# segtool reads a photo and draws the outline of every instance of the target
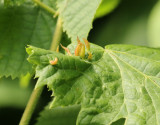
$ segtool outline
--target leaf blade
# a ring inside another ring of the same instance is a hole
[[[158,49],[128,45],[108,45],[103,49],[91,44],[91,51],[93,54],[93,56],[98,56],[98,58],[101,53],[101,57],[97,59],[93,58],[88,67],[83,69],[81,73],[76,76],[71,75],[67,72],[67,76],[62,73],[66,71],[60,72],[60,68],[56,69],[59,73],[58,74],[54,72],[51,73],[56,81],[46,81],[46,83],[49,88],[54,90],[54,94],[55,98],[51,105],[52,107],[63,106],[67,106],[77,104],[81,104],[81,109],[77,120],[77,124],[95,124],[99,125],[116,123],[115,122],[120,119],[125,118],[125,124],[128,125],[129,124],[148,125],[152,124],[159,125],[160,123],[159,115],[160,109],[158,106],[160,97],[159,95],[160,91],[160,77],[159,73],[160,69],[160,50]],[[50,72],[46,70],[43,74],[38,76],[38,77],[45,79],[44,74]],[[74,68],[69,71],[74,74],[78,71]],[[64,67],[70,67],[71,63],[70,62]],[[43,71],[42,69],[37,71],[37,73]],[[56,67],[52,66],[51,69],[55,69]],[[74,56],[70,58],[78,58]],[[93,52],[96,51],[96,53]]]
[[[79,0],[58,0],[57,2],[58,10],[59,8],[60,17],[62,18],[63,24],[63,30],[66,31],[66,32],[71,39],[72,42],[76,42],[77,36],[81,39],[83,38],[87,38],[89,32],[92,27],[92,22],[94,18],[94,16],[98,7],[101,2],[101,0],[87,0],[83,1]]]

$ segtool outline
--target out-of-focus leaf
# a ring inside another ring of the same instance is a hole
[[[53,109],[49,109],[49,106],[48,106],[40,113],[40,117],[39,117],[37,122],[36,125],[75,125],[76,123],[77,117],[80,110],[80,106],[78,105],[72,105],[74,106],[62,107],[58,107]]]
[[[116,8],[120,1],[121,0],[102,0],[102,1],[97,11],[96,12],[95,18],[98,18],[103,16],[111,12]]]
[[[158,0],[122,0],[120,4],[116,10],[111,14],[110,15],[105,17],[106,18],[98,19],[94,24],[94,28],[91,32],[89,36],[89,40],[92,42],[102,46],[104,46],[108,44],[110,44],[117,43],[115,44],[121,43],[125,44],[144,45],[148,45],[147,38],[148,38],[147,33],[148,17],[152,8],[156,2]]]
[[[0,105],[1,109],[3,107],[9,107],[24,108],[26,105],[32,90],[30,87],[26,88],[25,89],[20,87],[19,82],[19,80],[18,79],[12,80],[10,78],[4,79],[6,78],[2,78],[1,80],[0,78]]]
[[[160,1],[158,1],[158,2],[153,9],[149,18],[148,30],[149,44],[150,46],[155,47],[160,47]]]
[[[56,19],[53,18],[53,15],[51,15],[47,12],[46,12],[42,9],[29,3],[27,5],[27,3],[20,6],[15,6],[8,8],[2,7],[4,6],[0,4],[0,77],[3,76],[7,76],[5,77],[11,76],[12,78],[19,77],[26,74],[32,70],[31,66],[26,60],[27,54],[26,56],[25,48],[28,44],[43,48],[49,49],[51,41],[52,41],[53,32],[56,24]]]

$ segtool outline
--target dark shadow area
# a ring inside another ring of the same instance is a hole
[[[7,107],[5,108],[0,109],[0,124],[3,125],[18,125],[18,124],[20,120],[22,112],[23,114],[23,109],[18,109]]]
[[[118,120],[111,124],[112,125],[124,125],[125,121],[125,118],[122,118]]]
[[[1,107],[0,110],[0,124],[3,125],[18,125],[22,115],[24,111],[24,109],[23,108],[9,107],[5,106],[7,107]],[[40,100],[38,104],[31,120],[30,125],[32,125],[36,123],[36,119],[38,118],[39,114],[44,108],[48,103],[49,102],[50,102],[52,98],[51,97],[51,91],[48,91],[47,87],[45,86],[41,96]],[[19,101],[18,98],[17,101]]]

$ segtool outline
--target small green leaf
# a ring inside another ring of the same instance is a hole
[[[98,18],[103,16],[113,11],[118,5],[120,1],[121,0],[102,0],[102,1],[99,7],[96,12],[95,18]]]
[[[36,87],[40,87],[43,85],[47,85],[49,89],[53,91],[54,99],[50,107],[67,106],[77,104],[81,104],[81,109],[77,121],[77,125],[91,124],[102,125],[111,124],[120,119],[126,118],[125,123],[127,125],[133,124],[142,125],[160,125],[160,100],[160,95],[159,97],[160,89],[160,49],[155,49],[151,48],[128,45],[108,45],[104,49],[95,45],[91,44],[91,51],[93,55],[93,58],[91,62],[86,61],[76,57],[77,56],[69,56],[54,52],[33,47],[26,48],[29,55],[28,60],[36,66],[36,77],[39,77]],[[53,66],[49,64],[49,60],[56,57],[60,59],[58,65]],[[76,46],[72,44],[69,48],[75,49]]]
[[[39,117],[37,122],[36,125],[74,125],[76,124],[76,120],[80,109],[80,106],[76,105],[72,106],[66,107],[58,107],[53,109],[49,109],[49,106],[46,107],[45,110],[44,110],[40,113],[40,117]]]
[[[87,38],[89,32],[92,27],[92,23],[97,9],[101,2],[101,0],[57,0],[58,10],[59,8],[60,17],[62,18],[63,24],[63,28],[71,39],[73,41],[71,42],[76,42],[76,40],[77,36],[81,38]]]

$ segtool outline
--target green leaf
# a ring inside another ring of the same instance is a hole
[[[3,78],[1,79],[0,80],[0,108],[5,107],[23,108],[25,107],[27,103],[32,90],[32,88],[31,87],[25,88],[26,89],[20,87],[19,83],[19,79],[11,80],[11,78],[6,78],[8,79]]]
[[[158,2],[153,9],[149,18],[148,29],[149,44],[150,46],[155,47],[160,47],[160,38],[159,34],[160,30],[160,1],[158,1]]]
[[[53,109],[49,109],[49,106],[46,107],[45,110],[44,110],[40,113],[40,117],[38,119],[38,123],[37,121],[36,125],[55,125],[53,124],[58,125],[74,125],[76,124],[76,120],[80,109],[80,106],[76,105],[72,106],[66,107],[58,107]]]
[[[0,3],[0,56],[0,77],[4,76],[9,77],[7,76],[12,76],[12,78],[19,77],[19,76],[27,74],[27,72],[31,72],[31,66],[26,60],[27,55],[25,51],[25,48],[28,44],[47,49],[49,49],[50,44],[52,40],[52,36],[56,23],[56,19],[53,19],[53,16],[43,10],[42,10],[36,6],[33,5],[29,3],[28,4],[24,4],[20,6],[16,6],[8,8],[3,7]]]
[[[87,38],[89,32],[92,27],[92,24],[96,10],[100,4],[101,2],[101,0],[57,0],[57,4],[59,11],[61,19],[62,17],[63,25],[63,30],[66,31],[67,35],[71,38],[72,42],[76,42],[76,40],[77,36],[81,38]]]
[[[31,46],[26,50],[29,54],[28,60],[36,66],[36,77],[39,77],[36,87],[47,85],[49,89],[53,91],[54,99],[50,107],[67,106],[77,104],[81,104],[81,109],[77,121],[77,125],[91,124],[98,125],[102,125],[111,124],[120,119],[126,118],[125,123],[127,125],[135,124],[140,125],[160,125],[160,100],[160,95],[159,97],[160,89],[160,49],[156,49],[144,47],[135,46],[131,45],[108,45],[104,49],[93,44],[91,46],[91,51],[93,55],[93,58],[91,62],[79,58],[79,57],[64,55],[63,54],[37,48]],[[55,59],[57,57],[59,62],[54,66],[50,65],[49,61]],[[73,52],[76,46],[72,44],[69,48],[71,48]]]
[[[113,11],[118,5],[120,1],[121,0],[102,0],[102,1],[99,7],[96,12],[95,18],[98,18],[104,16],[109,13]]]

